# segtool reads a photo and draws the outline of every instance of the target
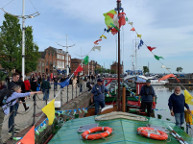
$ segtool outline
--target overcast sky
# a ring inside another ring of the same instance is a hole
[[[26,25],[33,26],[34,40],[39,47],[40,51],[42,51],[50,46],[62,48],[55,43],[57,42],[63,45],[66,45],[66,33],[68,36],[68,44],[70,45],[75,44],[75,46],[69,49],[71,56],[79,58],[82,55],[86,55],[93,46],[93,42],[99,38],[104,31],[105,26],[103,13],[107,12],[116,7],[116,0],[39,0],[26,0],[26,14],[30,14],[39,11],[40,15],[32,19],[26,19]],[[134,26],[137,32],[141,34],[144,42],[148,45],[154,47],[158,47],[154,51],[155,55],[163,56],[165,59],[160,61],[165,65],[170,68],[172,72],[176,72],[176,67],[180,66],[183,68],[183,72],[193,73],[193,13],[193,0],[122,0],[122,6],[130,21],[134,21]],[[116,34],[114,37],[111,33],[106,34],[107,39],[99,43],[102,47],[100,52],[98,51],[90,53],[90,59],[98,61],[102,65],[108,68],[112,62],[116,60]],[[126,70],[131,69],[132,57],[130,56],[134,54],[134,42],[136,37],[135,33],[130,31],[131,26],[127,24],[121,30],[121,47],[122,51],[121,58],[124,63],[124,69]],[[153,55],[149,52],[144,45],[137,53],[138,57],[137,64],[139,69],[141,68],[149,63],[151,72],[168,72],[163,69],[158,61],[154,59]],[[13,14],[21,15],[22,11],[22,0],[14,0],[10,4],[6,5],[10,0],[0,0],[0,7]],[[0,11],[0,24],[1,26],[4,19],[3,15],[4,15],[3,11]]]

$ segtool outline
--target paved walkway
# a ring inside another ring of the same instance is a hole
[[[30,108],[29,109],[26,113],[22,104],[19,105],[18,113],[15,119],[16,128],[18,128],[21,130],[22,130],[28,127],[33,124],[33,100],[32,96],[31,98],[26,100],[27,106],[28,104]],[[10,137],[8,134],[8,116],[5,116],[4,121],[2,132],[2,136],[4,142],[6,140]],[[72,93],[72,85],[69,85],[68,88],[68,101],[69,101],[73,98],[71,97],[75,98],[75,97],[80,95],[79,87],[77,85],[77,90],[75,86],[75,88],[73,88],[73,96]],[[37,95],[37,99],[36,114],[41,112],[41,110],[46,104],[45,100],[44,102],[43,99],[43,94],[39,94],[41,95]],[[62,102],[63,104],[67,102],[67,87],[64,87],[62,91]],[[55,95],[59,97],[56,98],[56,101],[59,100],[57,101],[61,100],[60,92],[59,89],[59,85],[58,87],[58,91],[56,91]],[[50,91],[50,95],[49,100],[52,100],[54,97],[53,84],[52,87]],[[86,85],[86,83],[84,83],[83,86],[83,91],[87,90]],[[36,122],[39,118],[40,117],[36,117]]]

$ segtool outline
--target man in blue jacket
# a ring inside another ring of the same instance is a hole
[[[99,114],[99,108],[101,105],[101,108],[105,107],[105,92],[108,92],[109,95],[108,89],[107,91],[106,87],[102,84],[102,80],[100,78],[99,80],[98,78],[97,83],[93,88],[91,92],[92,93],[91,98],[91,102],[92,104],[94,100],[95,106],[95,115]]]
[[[184,122],[184,108],[185,106],[190,114],[191,112],[188,105],[185,103],[185,99],[183,94],[181,93],[181,89],[178,85],[176,88],[175,86],[174,93],[170,96],[169,100],[168,105],[172,116],[175,116],[176,124],[177,126],[181,127]]]
[[[141,89],[139,98],[139,102],[141,98],[141,106],[142,112],[145,112],[146,108],[147,110],[147,116],[150,117],[151,115],[152,109],[152,105],[155,105],[155,93],[153,87],[151,86],[151,82],[152,81],[148,80],[146,81],[146,85],[144,85]]]

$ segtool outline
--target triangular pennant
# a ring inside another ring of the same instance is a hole
[[[43,106],[42,110],[46,115],[49,121],[48,125],[52,125],[54,121],[55,115],[55,104],[54,106],[55,99],[54,99],[44,107]]]
[[[149,50],[150,51],[154,50],[156,47],[147,46],[147,47]]]
[[[161,56],[154,55],[154,56],[156,60],[165,59]]]
[[[184,91],[185,103],[188,104],[193,105],[193,101],[192,100],[193,98],[191,94],[185,89]]]
[[[128,25],[129,23],[132,27],[133,23],[134,22],[129,22]]]
[[[99,50],[100,51],[101,50],[101,46],[94,46],[92,49],[92,51]]]
[[[102,38],[106,39],[108,38],[104,35],[101,35],[100,38]]]
[[[34,131],[35,127],[34,125],[25,135],[17,144],[35,144],[35,129]]]
[[[143,40],[141,38],[138,46],[138,50],[144,43]]]
[[[83,69],[81,65],[80,64],[76,70],[75,69],[74,75],[77,76],[79,72],[83,71]]]
[[[128,21],[128,17],[126,17],[125,20]]]
[[[131,31],[135,31],[135,28],[134,27],[129,30]]]
[[[98,45],[99,44],[97,39],[94,43],[96,45]]]
[[[87,65],[89,62],[89,56],[86,56],[83,61],[83,64]]]
[[[137,38],[138,36],[141,40],[142,35],[141,34],[137,34]]]

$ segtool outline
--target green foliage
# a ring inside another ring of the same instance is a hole
[[[178,72],[182,72],[183,70],[183,68],[181,67],[177,67],[176,70]]]
[[[3,25],[1,26],[0,27],[1,31],[0,32],[0,62],[1,66],[9,72],[17,67],[17,62],[19,54],[19,50],[21,49],[21,37],[22,35],[20,27],[19,20],[15,17],[8,14],[5,14],[4,17],[5,17],[5,21],[3,21]]]
[[[17,17],[7,14],[4,15],[5,19],[2,26],[0,26],[1,31],[0,32],[0,63],[3,68],[9,72],[14,69],[15,69],[19,72],[21,72],[22,68],[22,31],[19,23],[19,19]],[[35,70],[36,68],[39,56],[38,51],[39,48],[38,47],[33,41],[33,37],[32,32],[33,32],[32,27],[29,26],[25,28],[25,69],[26,73],[28,73]]]
[[[97,71],[95,72],[100,73],[106,73],[115,74],[115,71],[113,70],[103,68],[99,68],[95,70]]]
[[[143,72],[144,74],[149,73],[149,68],[147,66],[143,66]]]

